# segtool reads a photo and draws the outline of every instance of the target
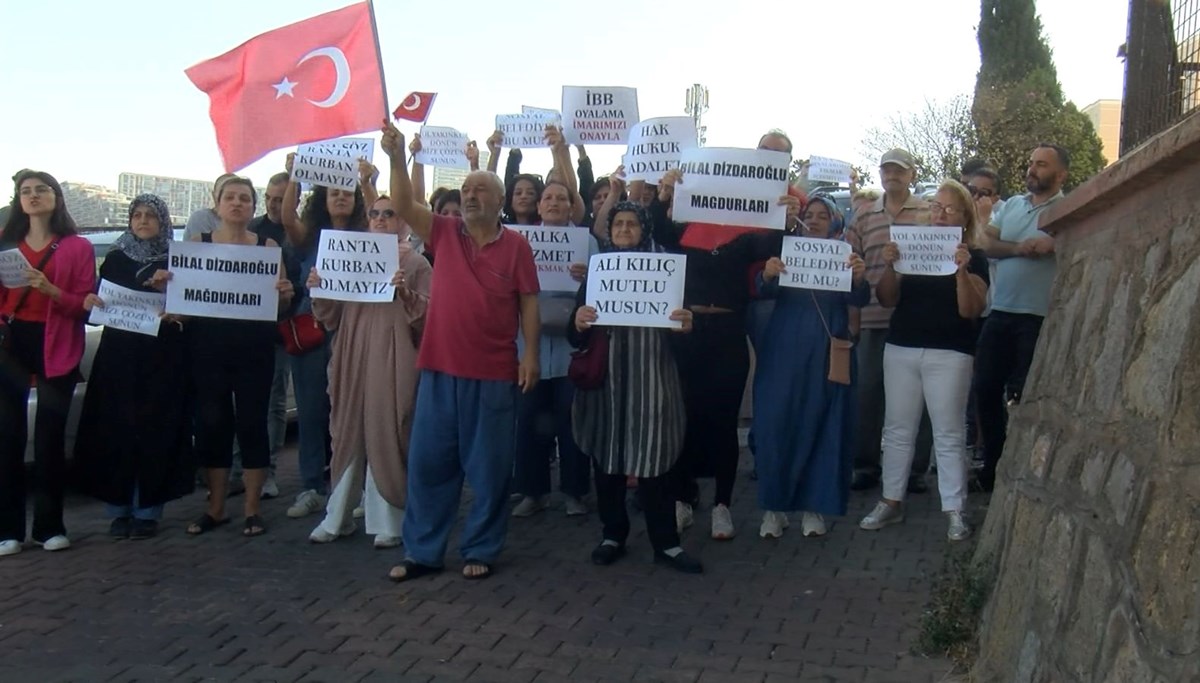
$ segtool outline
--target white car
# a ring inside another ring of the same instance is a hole
[[[68,459],[72,457],[82,409],[92,365],[103,331],[103,326],[87,325],[85,329],[85,347],[80,367],[82,379],[76,386],[73,395],[65,433],[65,449]],[[98,269],[116,239],[123,231],[88,232],[81,235],[93,244]],[[27,410],[27,445],[25,453],[26,462],[33,462],[34,429],[37,406],[37,390],[35,384],[31,384]],[[289,380],[287,396],[287,418],[290,423],[296,419],[297,411],[293,390]],[[175,229],[175,240],[182,240],[184,230]]]

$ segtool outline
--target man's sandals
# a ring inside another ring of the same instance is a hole
[[[411,560],[406,560],[392,569],[387,577],[394,582],[401,582],[441,573],[443,568],[421,564]],[[467,580],[479,580],[488,578],[494,573],[494,569],[490,564],[475,560],[467,560],[464,566],[462,575]]]

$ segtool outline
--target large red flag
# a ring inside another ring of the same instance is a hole
[[[220,56],[196,65],[185,71],[190,80],[210,97],[210,115],[227,172],[241,169],[275,149],[375,130],[388,112],[376,36],[370,3],[363,2],[261,34]]]

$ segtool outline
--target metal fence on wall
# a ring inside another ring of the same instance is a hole
[[[1120,151],[1122,155],[1177,122],[1200,105],[1200,0],[1130,0],[1128,36],[1125,48],[1126,66],[1125,90],[1123,99]]]

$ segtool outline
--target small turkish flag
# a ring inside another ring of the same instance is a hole
[[[189,79],[210,97],[210,115],[227,172],[241,169],[276,149],[379,129],[379,118],[386,115],[387,107],[376,34],[369,2],[363,2],[261,34],[220,56],[196,65],[185,71]]]
[[[402,119],[423,124],[427,119],[437,93],[411,92],[401,103],[393,113],[394,119]]]

